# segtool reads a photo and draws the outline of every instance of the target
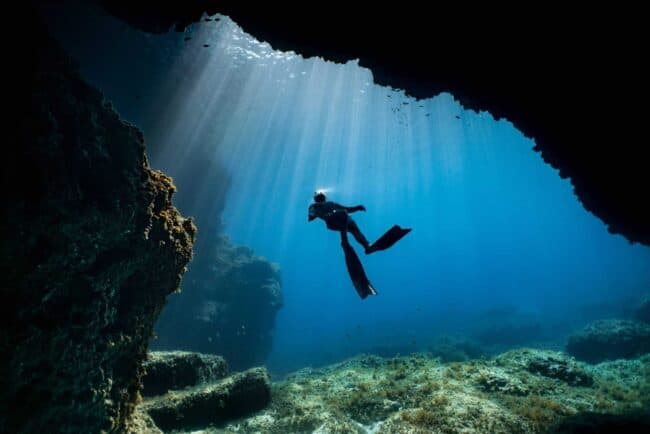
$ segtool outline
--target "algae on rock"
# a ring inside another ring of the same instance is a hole
[[[0,377],[3,381],[0,390],[0,432],[123,432],[139,398],[144,359],[154,323],[169,294],[175,291],[191,257],[195,228],[191,220],[181,217],[170,201],[175,188],[169,177],[148,167],[142,132],[121,119],[99,91],[82,81],[74,65],[57,44],[45,34],[43,23],[32,26],[32,34],[22,42],[24,61],[15,65],[26,85],[18,108],[18,122],[9,125],[11,141],[3,159],[2,183],[7,186],[0,214],[0,293],[3,308],[0,317]]]

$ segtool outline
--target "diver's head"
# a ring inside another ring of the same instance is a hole
[[[323,191],[316,191],[314,194],[314,200],[316,203],[320,203],[325,202],[326,198],[326,197]]]

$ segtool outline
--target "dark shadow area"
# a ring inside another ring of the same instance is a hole
[[[638,433],[640,434],[650,432],[650,413],[646,412],[633,413],[622,415],[617,415],[587,412],[577,414],[566,418],[556,426],[549,430],[549,434],[634,434]]]

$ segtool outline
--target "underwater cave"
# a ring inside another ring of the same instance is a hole
[[[183,6],[70,1],[24,5],[41,25],[20,46],[19,74],[30,97],[16,103],[21,117],[3,177],[10,190],[2,216],[3,260],[2,379],[0,432],[347,432],[610,432],[648,429],[650,405],[650,224],[644,201],[649,178],[636,113],[621,115],[622,97],[580,82],[606,57],[620,66],[609,81],[631,94],[638,84],[636,63],[610,47],[634,37],[633,28],[611,41],[584,24],[584,38],[570,38],[571,16],[556,17],[556,33],[542,43],[533,38],[540,27],[480,25],[470,30],[471,45],[449,37],[454,26],[473,27],[452,14],[449,22],[432,30],[414,11],[368,17],[321,8],[320,14],[262,8],[254,13],[229,2],[190,1]],[[395,223],[413,230],[392,247],[369,254],[350,233],[348,246],[320,220],[307,221],[315,191],[346,207],[364,206],[349,215],[372,244]],[[376,295],[359,297],[359,268]],[[526,51],[516,51],[513,38],[529,42]],[[580,46],[579,62],[570,56]]]

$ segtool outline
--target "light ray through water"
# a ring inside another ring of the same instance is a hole
[[[341,338],[349,330],[357,331],[357,352],[389,340],[425,340],[449,330],[464,318],[494,307],[513,305],[545,320],[568,317],[585,302],[641,293],[650,287],[650,250],[609,234],[602,222],[584,210],[572,193],[571,185],[532,151],[533,143],[505,120],[495,121],[489,114],[466,111],[448,93],[420,102],[406,96],[404,92],[374,85],[371,72],[353,61],[341,64],[274,51],[268,43],[255,41],[225,16],[217,24],[192,26],[192,40],[184,44],[150,109],[158,120],[145,130],[148,142],[157,144],[151,160],[156,167],[176,176],[192,172],[195,155],[215,160],[229,177],[223,210],[224,230],[235,243],[246,245],[281,266],[285,304],[278,317],[271,368],[284,370],[341,359],[351,349]],[[388,251],[360,257],[379,296],[359,301],[347,275],[337,233],[328,231],[320,221],[307,223],[306,210],[315,189],[326,188],[331,199],[347,205],[364,204],[368,212],[353,215],[368,239],[374,239],[396,222],[414,231]],[[227,187],[216,184],[222,179],[195,178],[191,187],[177,193],[198,203],[216,201]],[[159,37],[170,43],[178,34]]]

